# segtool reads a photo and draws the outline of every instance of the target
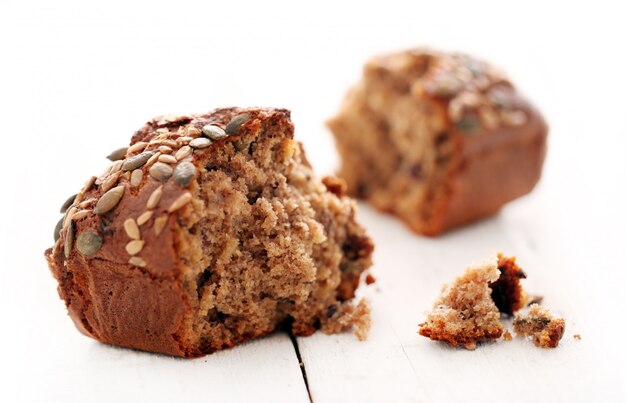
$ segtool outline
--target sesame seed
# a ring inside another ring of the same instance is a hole
[[[155,219],[153,226],[156,236],[159,236],[160,234],[163,230],[166,224],[168,219],[168,215],[164,215]]]
[[[135,266],[142,267],[146,267],[147,264],[146,264],[145,260],[141,258],[136,256],[132,256],[129,260],[128,263]]]
[[[147,202],[146,206],[148,209],[152,209],[156,208],[162,196],[163,186],[161,185],[155,189],[150,196]]]
[[[136,222],[133,218],[129,218],[124,221],[124,227],[125,231],[129,238],[133,239],[134,240],[139,240],[141,237],[139,228]]]
[[[133,240],[128,243],[127,243],[125,248],[128,254],[131,255],[135,255],[139,253],[142,250],[145,243],[143,240]]]
[[[170,214],[171,213],[178,210],[187,204],[192,200],[192,196],[190,192],[185,192],[180,196],[173,202],[172,203],[167,210]]]
[[[146,211],[140,215],[137,219],[137,224],[140,226],[149,221],[153,214],[153,211]]]

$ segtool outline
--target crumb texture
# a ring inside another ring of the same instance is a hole
[[[545,348],[554,348],[558,346],[559,342],[563,336],[565,328],[565,321],[561,318],[554,318],[549,310],[537,304],[532,304],[527,314],[523,315],[517,315],[513,322],[514,330],[516,334],[522,337],[528,337],[532,339],[535,346]]]
[[[435,235],[447,229],[496,212],[503,204],[529,192],[539,178],[544,157],[547,128],[538,112],[520,96],[504,74],[489,64],[464,54],[439,52],[429,49],[416,49],[375,57],[366,64],[360,82],[349,91],[337,115],[328,122],[342,160],[339,175],[346,180],[349,193],[367,200],[378,209],[395,214],[417,233]]]
[[[111,152],[112,165],[101,176],[92,178],[66,207],[65,215],[55,231],[55,246],[45,254],[73,320],[82,332],[104,342],[180,356],[198,356],[285,328],[297,335],[310,335],[317,329],[332,333],[354,328],[358,338],[364,338],[369,327],[369,308],[365,302],[352,303],[362,272],[371,265],[372,243],[355,219],[355,203],[345,195],[345,182],[335,178],[317,179],[306,159],[301,144],[293,140],[293,126],[285,109],[229,108],[203,115],[167,116],[153,119],[135,133],[129,147]]]
[[[453,283],[445,286],[440,297],[436,301],[433,309],[427,316],[426,322],[420,324],[419,334],[435,340],[448,342],[453,346],[461,345],[468,349],[476,349],[477,342],[499,338],[503,332],[503,326],[500,320],[500,313],[511,309],[516,310],[522,307],[524,302],[520,302],[523,292],[519,283],[521,270],[515,264],[515,258],[508,258],[500,254],[467,268],[463,274],[455,279]],[[494,290],[507,290],[498,293],[498,303],[494,298]]]

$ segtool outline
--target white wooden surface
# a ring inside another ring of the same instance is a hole
[[[626,348],[623,342],[626,224],[626,114],[623,95],[626,89],[626,11],[616,1],[565,5],[531,1],[507,6],[499,2],[324,3],[270,2],[140,2],[24,1],[4,0],[0,5],[0,102],[4,177],[0,205],[5,214],[1,227],[0,327],[0,401],[169,401],[173,400],[307,402],[337,402],[397,401],[401,402],[492,401],[626,401]],[[311,161],[320,173],[331,173],[338,163],[331,138],[323,125],[370,54],[422,44],[471,52],[501,65],[544,112],[551,126],[548,157],[542,181],[534,193],[511,204],[495,217],[435,239],[413,236],[399,222],[361,205],[360,217],[377,243],[373,273],[379,281],[360,291],[373,304],[373,326],[370,338],[361,344],[351,335],[327,336],[322,334],[296,339],[308,381],[308,392],[293,343],[282,333],[191,362],[106,346],[79,335],[68,319],[42,255],[51,242],[59,204],[91,175],[105,168],[104,154],[126,142],[131,132],[153,115],[170,112],[199,112],[225,105],[271,105],[292,108],[298,138],[303,141]],[[517,255],[528,275],[526,289],[545,296],[544,303],[567,320],[567,331],[558,349],[541,351],[522,339],[486,345],[475,351],[456,350],[417,336],[417,325],[441,288],[470,262],[498,250]]]

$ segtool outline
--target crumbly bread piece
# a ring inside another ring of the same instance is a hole
[[[372,243],[355,219],[355,203],[343,194],[346,185],[336,178],[317,179],[306,159],[301,145],[294,140],[289,111],[282,109],[228,108],[201,115],[162,117],[151,120],[133,136],[130,147],[110,154],[113,163],[100,177],[92,177],[82,190],[64,205],[66,213],[55,229],[55,246],[44,253],[53,274],[59,283],[58,291],[79,331],[102,342],[178,356],[195,357],[234,345],[284,327],[298,335],[311,335],[318,327],[327,332],[341,331],[354,325],[360,328],[358,335],[363,338],[368,320],[366,305],[350,305],[362,272],[371,265]]]
[[[492,339],[497,339],[502,335],[503,327],[500,321],[500,312],[514,311],[524,306],[524,293],[519,282],[520,278],[519,273],[523,273],[515,263],[515,257],[506,257],[499,253],[498,255],[474,265],[469,266],[461,276],[457,277],[452,284],[444,286],[441,296],[435,302],[433,311],[428,313],[426,322],[420,324],[419,334],[435,340],[448,342],[453,346],[461,345],[470,350],[476,349],[476,342]],[[494,293],[498,296],[497,303],[494,299]]]
[[[523,337],[531,337],[535,346],[545,348],[554,348],[558,346],[559,342],[563,336],[565,328],[565,321],[561,318],[554,318],[548,309],[536,304],[532,304],[528,313],[524,315],[516,315],[513,324],[514,330],[517,335]]]
[[[506,203],[531,191],[539,179],[546,150],[547,127],[539,112],[520,96],[503,74],[488,64],[463,54],[448,54],[426,49],[416,49],[373,58],[365,65],[362,80],[348,93],[338,114],[327,123],[334,135],[342,162],[338,175],[347,181],[349,194],[365,199],[380,210],[398,215],[415,233],[435,235],[445,230],[494,213]]]

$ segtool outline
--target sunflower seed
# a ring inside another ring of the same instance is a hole
[[[75,226],[73,222],[70,220],[69,225],[66,230],[64,249],[64,254],[66,258],[69,258],[73,246],[74,240],[75,230]]]
[[[170,214],[171,213],[181,208],[191,201],[192,197],[191,193],[187,192],[186,192],[180,196],[173,202],[172,203],[167,210]]]
[[[169,129],[166,127],[162,128],[160,128],[156,129],[156,133],[163,134],[169,134]]]
[[[77,206],[78,208],[83,209],[91,205],[96,199],[94,198],[90,198],[80,202]]]
[[[202,127],[202,130],[203,134],[212,140],[219,140],[224,138],[228,136],[225,131],[221,128],[217,126],[208,124]]]
[[[150,176],[155,179],[161,181],[165,182],[171,177],[173,172],[173,168],[169,165],[161,162],[157,162],[149,168],[149,172]]]
[[[69,223],[73,215],[78,211],[76,207],[71,207],[66,213],[64,217],[64,227],[66,227]]]
[[[228,135],[237,134],[238,134],[240,130],[242,125],[251,117],[248,113],[244,113],[236,116],[231,119],[231,120],[226,126],[224,130]]]
[[[195,166],[190,162],[180,162],[175,168],[173,174],[173,179],[176,183],[182,187],[186,187],[190,184],[194,177],[196,172]]]
[[[94,214],[103,214],[115,208],[121,199],[123,195],[125,190],[124,186],[120,185],[106,192],[98,201],[94,210]]]
[[[125,160],[122,166],[122,171],[130,171],[140,167],[144,165],[152,156],[154,152],[143,152],[143,153],[136,155]]]
[[[103,243],[103,239],[98,233],[91,231],[87,231],[81,233],[76,240],[76,247],[80,253],[86,256],[90,256],[95,254],[101,247]]]
[[[113,151],[105,158],[109,159],[111,161],[116,161],[124,159],[127,151],[129,147],[124,147]]]
[[[61,213],[65,213],[73,204],[77,196],[77,194],[75,194],[71,196],[62,204],[60,211]]]
[[[124,162],[125,161],[120,160],[119,161],[115,161],[111,166],[109,173],[110,174],[120,171]]]
[[[194,137],[196,137],[203,133],[202,132],[202,131],[194,126],[187,126],[187,128],[185,130],[185,136]]]
[[[158,161],[169,164],[174,164],[178,161],[177,160],[174,156],[165,154],[159,156]]]
[[[158,147],[159,152],[161,152],[163,154],[168,154],[172,152],[172,148],[169,147],[165,145],[163,145]]]
[[[153,226],[156,236],[159,236],[160,234],[163,230],[166,224],[168,219],[168,215],[164,215],[155,219]]]
[[[90,190],[91,190],[97,179],[97,177],[96,176],[92,176],[85,184],[79,193],[81,195],[83,195]]]
[[[133,187],[139,186],[143,178],[143,170],[141,169],[136,169],[132,171],[132,172],[130,180],[130,185]]]
[[[124,227],[125,231],[129,238],[133,239],[134,240],[138,240],[141,238],[139,229],[136,222],[133,218],[129,218],[124,221]]]
[[[129,259],[128,263],[132,265],[140,267],[144,267],[146,266],[146,262],[142,258],[135,256],[134,256]]]
[[[133,154],[140,151],[143,151],[148,144],[149,143],[145,142],[141,141],[142,142],[138,142],[130,146],[127,151],[128,154]]]
[[[60,236],[60,232],[63,227],[63,218],[61,218],[57,223],[54,229],[54,239],[55,243],[59,240]]]
[[[72,215],[71,219],[74,221],[77,221],[87,216],[91,213],[91,210],[81,210]]]
[[[140,226],[149,221],[153,214],[153,211],[146,211],[140,215],[137,219],[137,224]]]
[[[200,149],[208,147],[211,143],[211,140],[203,137],[201,138],[196,138],[192,140],[189,144],[191,147]]]
[[[180,137],[176,140],[178,144],[185,145],[189,143],[189,142],[193,140],[193,138],[188,136],[182,136],[184,137]]]
[[[156,152],[146,163],[146,165],[147,167],[152,165],[152,164],[156,162],[161,155],[161,152]]]
[[[152,209],[156,208],[162,196],[163,186],[161,185],[155,189],[150,196],[147,202],[146,206],[148,209]]]
[[[509,126],[520,126],[526,123],[527,119],[524,112],[520,110],[514,111],[501,111],[500,117],[503,123]]]
[[[127,243],[125,248],[128,254],[131,255],[135,255],[139,253],[143,248],[145,242],[141,240],[134,240]]]
[[[187,146],[183,146],[175,153],[175,157],[177,161],[179,161],[185,158],[190,155],[191,155],[192,150],[191,147]]]
[[[122,173],[121,170],[110,175],[105,179],[101,185],[101,189],[104,193],[110,189],[115,185],[116,185]]]

